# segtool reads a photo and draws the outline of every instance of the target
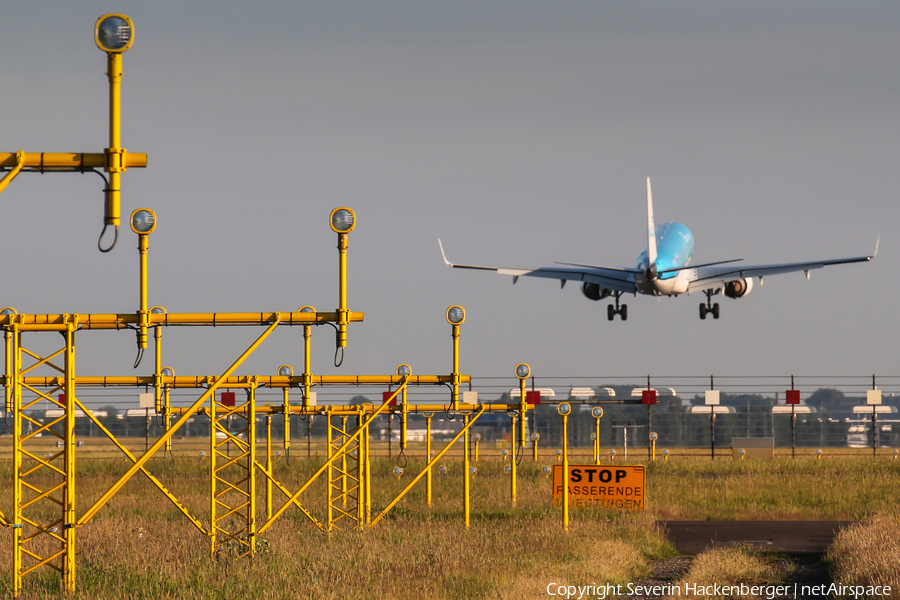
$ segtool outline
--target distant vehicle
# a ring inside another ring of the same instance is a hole
[[[684,224],[671,221],[655,227],[650,179],[647,178],[647,245],[637,257],[634,268],[606,267],[572,263],[556,263],[568,266],[521,269],[455,264],[448,261],[440,239],[439,244],[444,262],[449,267],[495,271],[502,275],[512,275],[514,284],[522,276],[542,277],[560,280],[562,288],[570,280],[580,281],[583,296],[595,301],[612,296],[616,303],[608,305],[607,315],[611,322],[618,313],[623,321],[627,319],[627,305],[618,303],[622,294],[641,294],[655,296],[677,296],[684,293],[703,292],[706,296],[706,302],[699,305],[699,317],[704,320],[709,313],[717,320],[720,315],[719,303],[712,303],[712,297],[720,293],[732,299],[742,298],[752,291],[754,276],[762,286],[764,276],[792,272],[804,271],[808,280],[811,270],[838,264],[871,261],[877,253],[878,240],[873,255],[806,262],[785,263],[762,265],[733,265],[744,259],[735,259],[691,265],[695,239]]]

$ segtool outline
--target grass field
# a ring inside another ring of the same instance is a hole
[[[539,471],[545,462],[523,461],[519,471],[518,504],[514,511],[509,503],[509,480],[498,457],[482,458],[472,482],[472,525],[467,531],[463,526],[461,461],[448,461],[448,474],[434,477],[433,508],[426,507],[423,481],[382,522],[369,531],[322,533],[297,511],[292,509],[258,540],[258,555],[253,561],[236,558],[234,548],[227,548],[211,559],[208,541],[142,476],[136,476],[91,522],[77,530],[79,598],[544,598],[548,583],[579,585],[631,582],[649,572],[649,561],[675,555],[653,524],[658,519],[811,519],[862,520],[891,513],[900,489],[900,460],[847,458],[744,461],[683,458],[647,464],[647,512],[634,514],[596,510],[573,512],[569,533],[562,530],[560,511],[551,508],[550,481]],[[171,472],[158,460],[151,461],[151,470],[204,523],[208,518],[208,461],[180,456]],[[79,514],[129,466],[125,460],[84,460],[78,463]],[[423,465],[412,459],[401,480],[389,474],[396,462],[384,457],[373,464],[373,504],[377,514]],[[276,461],[276,476],[290,487],[297,487],[322,461],[294,459],[291,465]],[[28,578],[24,598],[57,597],[59,586],[56,573],[46,569]],[[11,589],[12,542],[10,530],[4,528],[0,542],[0,590],[8,596]],[[324,487],[314,485],[305,496],[307,506],[321,517],[324,511]],[[9,485],[0,490],[0,507],[7,513],[13,502]],[[0,462],[0,478],[11,481],[11,462]],[[259,488],[259,511],[265,511],[264,492]]]

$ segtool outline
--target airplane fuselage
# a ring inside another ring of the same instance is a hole
[[[663,271],[685,267],[691,262],[694,246],[694,239],[689,229],[683,224],[676,222],[666,222],[655,228],[657,254],[655,262],[651,264],[648,257],[649,253],[646,245],[635,261],[635,268],[643,273],[636,280],[637,288],[640,293],[654,296],[679,294],[687,292],[689,283],[689,270],[682,270],[667,273]]]

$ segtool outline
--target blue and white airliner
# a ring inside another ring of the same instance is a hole
[[[752,291],[754,277],[762,285],[764,276],[792,272],[804,271],[808,280],[811,270],[831,265],[872,261],[877,253],[878,241],[873,255],[815,261],[761,265],[734,265],[744,259],[736,259],[691,265],[695,239],[684,224],[672,221],[655,227],[650,179],[647,178],[648,243],[636,259],[634,268],[619,268],[570,263],[556,263],[565,266],[522,269],[454,264],[448,260],[439,239],[439,244],[445,264],[451,267],[494,271],[502,275],[511,275],[515,284],[520,276],[541,277],[560,280],[562,288],[569,280],[580,281],[583,296],[595,301],[612,296],[616,303],[608,305],[607,317],[611,322],[618,313],[623,321],[627,319],[627,305],[618,303],[622,294],[661,296],[677,296],[684,293],[703,292],[706,296],[706,302],[699,305],[699,317],[704,320],[709,313],[717,320],[720,315],[719,303],[712,303],[712,296],[722,293],[732,299],[742,298]]]

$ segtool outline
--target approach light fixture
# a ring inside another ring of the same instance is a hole
[[[403,468],[399,466],[395,466],[393,470],[393,474],[399,478],[403,473]]]
[[[656,441],[658,438],[658,434],[655,432],[651,432],[649,436],[649,439],[652,441]]]
[[[558,405],[557,409],[559,414],[563,416],[568,416],[571,412],[571,405],[567,402],[563,402]]]
[[[289,377],[293,376],[293,368],[289,365],[283,365],[278,368],[278,376]]]
[[[397,375],[403,377],[407,377],[412,374],[412,370],[410,365],[406,364],[402,364],[397,367],[396,371]]]
[[[472,477],[473,476],[477,474],[477,468],[473,466],[472,465],[469,469],[469,473]]]
[[[536,442],[540,440],[540,434],[537,432],[533,432],[531,435],[531,440]]]
[[[134,232],[140,235],[144,235],[152,233],[154,231],[156,224],[156,215],[152,210],[140,208],[132,212],[131,217],[131,227]]]
[[[592,441],[596,441],[597,440],[597,436],[596,432],[592,432],[590,436],[590,438]]]
[[[350,232],[354,229],[356,222],[354,210],[348,208],[340,207],[332,210],[330,217],[330,224],[333,231],[340,234],[346,234]]]
[[[481,439],[481,434],[479,433],[474,433],[472,437],[473,441],[475,442],[479,442]]]
[[[0,310],[0,315],[5,316],[14,315],[18,314],[16,310],[17,309],[15,309],[11,307],[5,307],[1,309]]]
[[[591,414],[595,419],[599,419],[602,418],[603,414],[603,408],[598,406],[591,408]]]
[[[165,367],[161,370],[160,374],[163,376],[168,377],[173,377],[176,375],[175,374],[174,370],[170,367]]]
[[[508,464],[508,465],[505,466],[504,469],[507,474],[510,474],[512,471],[512,466]]]
[[[438,471],[440,475],[444,475],[447,473],[447,469],[446,466],[442,465],[438,468]]]
[[[462,324],[465,320],[466,315],[464,307],[458,306],[452,306],[448,308],[446,315],[447,322],[452,325],[458,325]]]
[[[549,476],[551,469],[549,466],[545,466],[542,468],[542,472],[545,476]]]
[[[521,363],[515,366],[515,374],[518,379],[523,380],[527,378],[530,374],[530,366],[525,363]]]
[[[167,312],[165,308],[160,306],[155,306],[150,309],[150,313],[153,314],[166,314]]]
[[[129,49],[133,43],[134,35],[134,24],[128,16],[121,14],[107,14],[100,17],[95,24],[95,42],[100,49],[108,53],[120,53]]]
[[[298,312],[303,313],[315,313],[316,311],[314,307],[310,306],[304,306],[300,308]]]

